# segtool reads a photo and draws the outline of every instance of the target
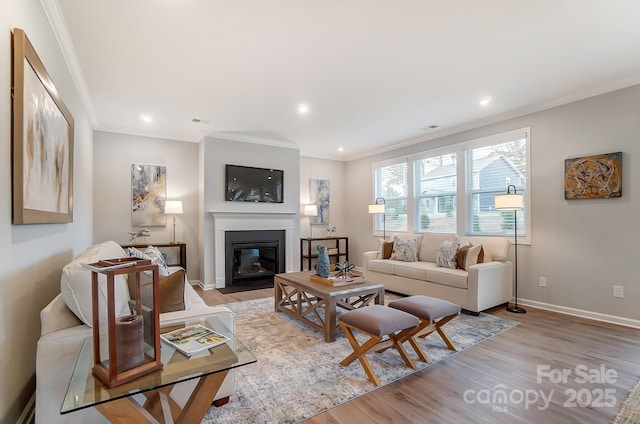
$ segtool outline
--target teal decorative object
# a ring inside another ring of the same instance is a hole
[[[330,273],[328,249],[326,246],[317,245],[316,248],[318,252],[318,259],[316,267],[316,274],[323,278],[328,278]]]

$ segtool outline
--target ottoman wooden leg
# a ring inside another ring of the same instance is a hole
[[[348,365],[358,358],[367,375],[369,380],[376,386],[380,386],[380,381],[373,370],[369,361],[365,354],[380,342],[381,338],[377,336],[369,334],[370,338],[364,343],[361,346],[356,339],[350,326],[340,321],[340,325],[351,345],[354,351],[354,352],[339,363],[344,366]]]
[[[380,305],[372,305],[346,312],[341,315],[339,324],[354,351],[339,363],[344,366],[348,365],[358,359],[369,379],[375,385],[380,385],[380,381],[373,369],[366,355],[372,351],[381,351],[391,347],[396,349],[408,367],[415,368],[415,364],[404,349],[403,343],[408,340],[420,322],[418,318],[410,314]],[[360,344],[354,334],[354,330],[363,333],[369,337],[364,343]]]

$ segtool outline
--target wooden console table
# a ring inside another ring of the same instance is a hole
[[[173,254],[167,256],[170,258],[175,258],[178,260],[172,263],[167,262],[167,266],[180,266],[186,270],[187,270],[187,262],[186,243],[175,243],[177,244],[169,243],[136,243],[132,244],[121,245],[125,249],[131,247],[139,249],[143,249],[149,246],[154,246],[158,248],[161,252],[166,253],[162,250],[179,249],[177,256]]]

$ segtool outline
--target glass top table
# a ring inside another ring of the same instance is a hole
[[[187,356],[165,342],[161,342],[161,360],[163,368],[116,387],[110,388],[92,374],[93,350],[92,336],[84,341],[61,408],[61,415],[84,408],[95,407],[108,418],[111,411],[116,409],[121,412],[125,409],[132,408],[133,413],[141,407],[131,396],[141,393],[150,401],[162,402],[174,384],[191,379],[201,378],[181,414],[172,420],[176,422],[185,422],[198,417],[200,411],[186,411],[187,406],[200,405],[199,409],[203,409],[201,419],[213,400],[216,393],[230,369],[236,368],[256,362],[255,357],[216,316],[211,315],[166,325],[161,324],[161,332],[171,331],[188,325],[201,324],[230,338],[226,343]]]

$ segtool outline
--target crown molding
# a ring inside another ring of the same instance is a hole
[[[226,140],[236,141],[250,143],[295,149],[300,151],[300,147],[287,140],[279,140],[271,138],[255,136],[234,132],[215,131],[206,135],[205,138],[216,138]]]
[[[40,0],[46,16],[51,26],[73,80],[86,113],[93,128],[97,127],[98,121],[89,96],[87,87],[69,33],[57,0]]]

